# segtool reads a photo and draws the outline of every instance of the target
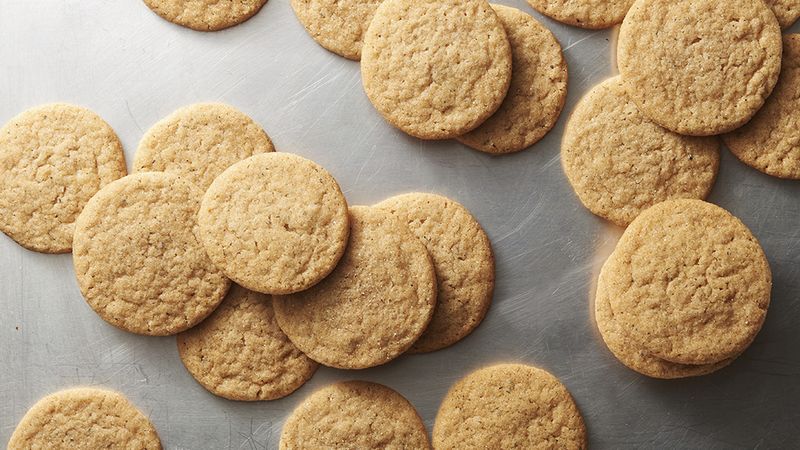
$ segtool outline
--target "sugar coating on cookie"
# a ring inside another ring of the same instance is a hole
[[[149,335],[172,335],[194,326],[210,314],[224,298],[230,282],[211,262],[197,237],[197,217],[201,193],[193,184],[174,175],[161,172],[149,172],[129,175],[106,186],[90,200],[76,222],[73,256],[75,271],[81,292],[94,311],[112,325],[134,333]]]
[[[274,151],[274,146],[264,130],[248,116],[242,112],[228,105],[219,103],[198,103],[181,108],[155,124],[147,131],[140,142],[134,158],[134,172],[153,171],[163,171],[173,173],[193,182],[204,191],[216,177],[233,164],[253,155]]]
[[[661,127],[644,116],[627,94],[619,77],[614,77],[594,87],[576,106],[567,124],[562,141],[561,158],[565,174],[582,203],[595,214],[621,226],[626,226],[641,212],[654,204],[668,199],[685,198],[704,199],[710,192],[715,181],[719,166],[719,144],[717,138],[682,136]]]
[[[433,447],[438,449],[543,448],[586,449],[586,429],[580,413],[567,389],[551,374],[535,367],[518,364],[500,364],[477,370],[456,383],[446,395],[437,413],[432,437]]]
[[[127,171],[122,147],[116,134],[106,122],[90,110],[77,106],[59,103],[39,106],[28,110],[13,118],[0,129],[0,230],[25,248],[44,253],[66,253],[71,251],[75,221],[88,200],[103,186],[125,175]]]
[[[783,63],[780,78],[772,94],[767,100],[764,106],[747,125],[723,136],[724,142],[734,155],[746,164],[772,176],[791,179],[800,179],[800,34],[791,34],[784,37]]]
[[[410,135],[425,139],[445,139],[462,135],[478,126],[496,111],[506,95],[511,78],[512,58],[510,46],[502,25],[489,4],[483,0],[445,0],[441,1],[385,0],[378,8],[364,38],[361,63],[363,86],[371,102],[387,121]]]
[[[508,153],[525,149],[537,142],[554,126],[563,108],[567,93],[567,68],[560,45],[551,32],[531,16],[515,8],[499,5],[492,5],[506,32],[511,46],[513,63],[511,83],[506,97],[498,110],[477,128],[457,138],[461,142],[475,149],[489,153]]]
[[[204,195],[199,213],[200,235],[210,258],[225,274],[237,283],[249,289],[268,294],[289,294],[309,288],[327,276],[334,268],[344,252],[349,234],[349,221],[346,201],[335,179],[323,168],[310,160],[287,153],[266,153],[251,157],[231,166],[214,181]]]
[[[352,60],[360,60],[364,36],[376,10],[383,0],[291,0],[291,5],[298,19],[314,40],[327,50]]]
[[[495,279],[493,254],[490,242],[482,227],[466,208],[454,201],[440,195],[424,193],[409,193],[390,198],[374,206],[387,210],[397,216],[424,245],[432,258],[437,280],[437,302],[433,317],[425,332],[408,351],[414,353],[434,351],[454,344],[473,331],[482,321],[491,303]]]
[[[777,19],[782,29],[786,29],[792,26],[800,17],[800,0],[764,0],[765,4],[771,8]]]
[[[531,7],[557,21],[574,26],[589,29],[599,29],[611,27],[622,22],[627,12],[635,0],[527,0]]]
[[[297,349],[280,329],[275,319],[271,297],[234,285],[223,302],[210,316],[198,325],[176,336],[181,360],[189,372],[201,385],[214,394],[233,400],[253,401],[258,400],[271,400],[287,396],[303,385],[314,373],[319,366]]]
[[[39,449],[64,450],[113,448],[151,450],[160,450],[162,446],[156,431],[149,419],[121,394],[110,390],[94,388],[73,388],[51,394],[41,399],[25,414],[12,435],[8,445],[8,450]]]
[[[292,413],[284,425],[279,446],[280,450],[294,450],[314,448],[367,449],[431,449],[426,429],[416,410],[402,395],[384,385],[362,381],[347,381],[330,385],[317,391],[303,401]]]
[[[769,303],[772,282],[770,268],[763,251],[757,240],[742,222],[720,207],[700,200],[682,199],[659,203],[639,215],[624,232],[614,251],[605,264],[603,288],[615,320],[637,347],[659,358],[682,364],[711,364],[736,356],[747,348],[763,325]]]
[[[265,0],[143,0],[146,5],[157,14],[166,20],[185,27],[199,31],[215,31],[227,28],[242,23],[253,16],[268,2]]]
[[[436,302],[436,279],[433,264],[427,250],[402,221],[382,208],[357,206],[351,208],[351,236],[345,255],[331,275],[311,289],[291,295],[273,297],[276,317],[281,328],[298,348],[311,358],[327,366],[350,369],[367,368],[385,363],[404,353],[423,333],[431,320]]]
[[[775,16],[762,0],[743,0],[732,2],[713,0],[637,0],[627,14],[620,30],[617,53],[620,72],[627,91],[644,115],[662,126],[680,134],[693,135],[714,135],[730,131],[743,125],[760,109],[776,83],[781,67],[781,32]]]

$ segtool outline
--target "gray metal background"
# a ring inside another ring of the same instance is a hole
[[[227,101],[261,122],[279,149],[314,159],[335,174],[351,204],[370,204],[393,194],[414,190],[439,192],[462,202],[478,217],[490,236],[498,258],[495,302],[483,324],[472,335],[452,348],[426,355],[403,357],[382,367],[352,372],[323,368],[296,394],[274,402],[242,403],[217,398],[200,387],[182,367],[173,338],[142,337],[117,330],[97,317],[83,300],[76,285],[70,255],[52,256],[25,251],[3,235],[0,239],[0,446],[5,444],[22,414],[41,396],[77,384],[102,385],[122,391],[150,415],[167,449],[275,449],[285,417],[308,393],[335,380],[357,378],[382,382],[407,396],[431,428],[440,401],[452,383],[474,369],[500,361],[526,362],[548,369],[568,386],[584,414],[593,448],[800,448],[800,183],[770,178],[746,167],[724,151],[720,175],[710,199],[739,216],[761,240],[774,270],[774,293],[766,324],[751,348],[730,367],[712,376],[670,382],[648,379],[622,367],[602,345],[590,315],[591,290],[598,269],[620,233],[586,211],[573,194],[559,166],[559,144],[567,114],[585,91],[612,73],[613,31],[585,31],[542,19],[562,43],[569,64],[570,86],[566,109],[554,131],[532,149],[511,156],[493,157],[472,151],[455,142],[424,142],[406,136],[383,122],[362,92],[358,64],[330,54],[312,41],[294,17],[287,0],[272,0],[249,22],[226,31],[205,34],[174,26],[151,13],[140,0],[0,0],[0,123],[27,108],[44,102],[65,101],[89,106],[107,120],[121,136],[129,164],[143,130],[178,107],[198,101]],[[534,13],[522,0],[500,2]]]

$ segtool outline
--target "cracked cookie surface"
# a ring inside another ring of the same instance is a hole
[[[531,7],[543,14],[563,23],[587,29],[599,29],[611,27],[622,22],[624,17],[634,0],[527,0]]]
[[[146,5],[157,14],[166,20],[185,27],[199,31],[216,31],[242,23],[252,17],[266,4],[268,0],[143,0]]]

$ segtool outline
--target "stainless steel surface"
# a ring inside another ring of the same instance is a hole
[[[413,190],[440,192],[462,202],[478,217],[492,239],[498,261],[495,302],[483,324],[464,341],[448,349],[426,355],[405,357],[379,368],[352,372],[322,368],[306,386],[284,400],[255,403],[231,402],[211,395],[193,380],[179,361],[174,338],[141,337],[118,330],[99,319],[83,300],[76,285],[70,255],[51,256],[26,251],[3,235],[0,239],[0,444],[4,446],[22,414],[42,395],[77,384],[102,385],[122,391],[150,416],[168,449],[275,449],[285,416],[310,392],[335,380],[357,378],[381,382],[403,393],[418,409],[430,428],[449,385],[475,368],[501,361],[525,362],[549,369],[568,386],[585,416],[592,448],[800,448],[800,183],[770,178],[744,166],[724,151],[721,172],[711,198],[741,218],[761,240],[771,263],[775,280],[772,303],[764,328],[750,349],[730,367],[713,375],[690,380],[662,381],[639,376],[616,361],[601,343],[590,317],[591,292],[597,270],[620,232],[591,215],[575,198],[560,168],[559,145],[567,114],[586,90],[612,73],[613,32],[580,30],[542,19],[562,43],[569,64],[570,86],[566,109],[555,129],[534,148],[511,156],[493,157],[472,151],[455,142],[424,142],[406,136],[384,123],[362,93],[358,64],[330,54],[312,41],[297,22],[286,0],[272,0],[249,22],[226,31],[204,34],[172,25],[150,12],[140,0],[0,0],[0,123],[32,105],[58,100],[90,106],[111,124],[123,140],[129,165],[142,132],[177,107],[199,101],[220,100],[246,111],[265,127],[279,149],[310,157],[334,173],[352,204],[370,204],[393,194]],[[502,2],[533,12],[522,0]]]

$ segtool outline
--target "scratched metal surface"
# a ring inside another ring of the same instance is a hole
[[[492,157],[469,150],[454,142],[423,142],[403,135],[383,122],[361,91],[358,65],[328,53],[313,42],[296,21],[286,0],[272,0],[253,20],[227,31],[205,34],[174,26],[151,13],[140,0],[0,0],[0,123],[32,105],[56,100],[88,105],[108,120],[122,138],[129,163],[143,130],[181,105],[208,100],[226,101],[249,113],[266,128],[280,150],[298,153],[319,162],[337,176],[351,204],[370,204],[393,194],[413,190],[440,192],[461,201],[478,217],[490,235],[498,258],[496,300],[483,325],[461,344],[433,354],[401,358],[380,368],[355,372],[322,368],[307,386],[284,400],[247,404],[218,399],[196,384],[180,363],[173,338],[150,338],[125,333],[104,323],[87,307],[77,288],[69,255],[53,256],[31,253],[0,236],[0,446],[5,444],[22,414],[42,395],[77,384],[102,385],[122,391],[151,416],[167,449],[275,449],[285,416],[311,391],[335,380],[357,378],[382,382],[408,397],[431,428],[440,401],[452,383],[474,369],[500,360],[536,364],[556,374],[570,389],[586,418],[592,448],[787,448],[800,446],[800,229],[800,183],[774,180],[745,167],[726,152],[712,200],[739,215],[762,241],[774,270],[775,288],[767,323],[750,350],[729,368],[711,376],[683,381],[653,381],[623,368],[601,344],[590,317],[590,299],[595,274],[619,233],[583,209],[569,188],[559,164],[559,144],[567,114],[563,114],[555,130],[533,149],[511,156]],[[544,20],[562,43],[571,70],[567,112],[587,89],[612,73],[612,31],[587,32]],[[522,1],[502,1],[532,12]]]

